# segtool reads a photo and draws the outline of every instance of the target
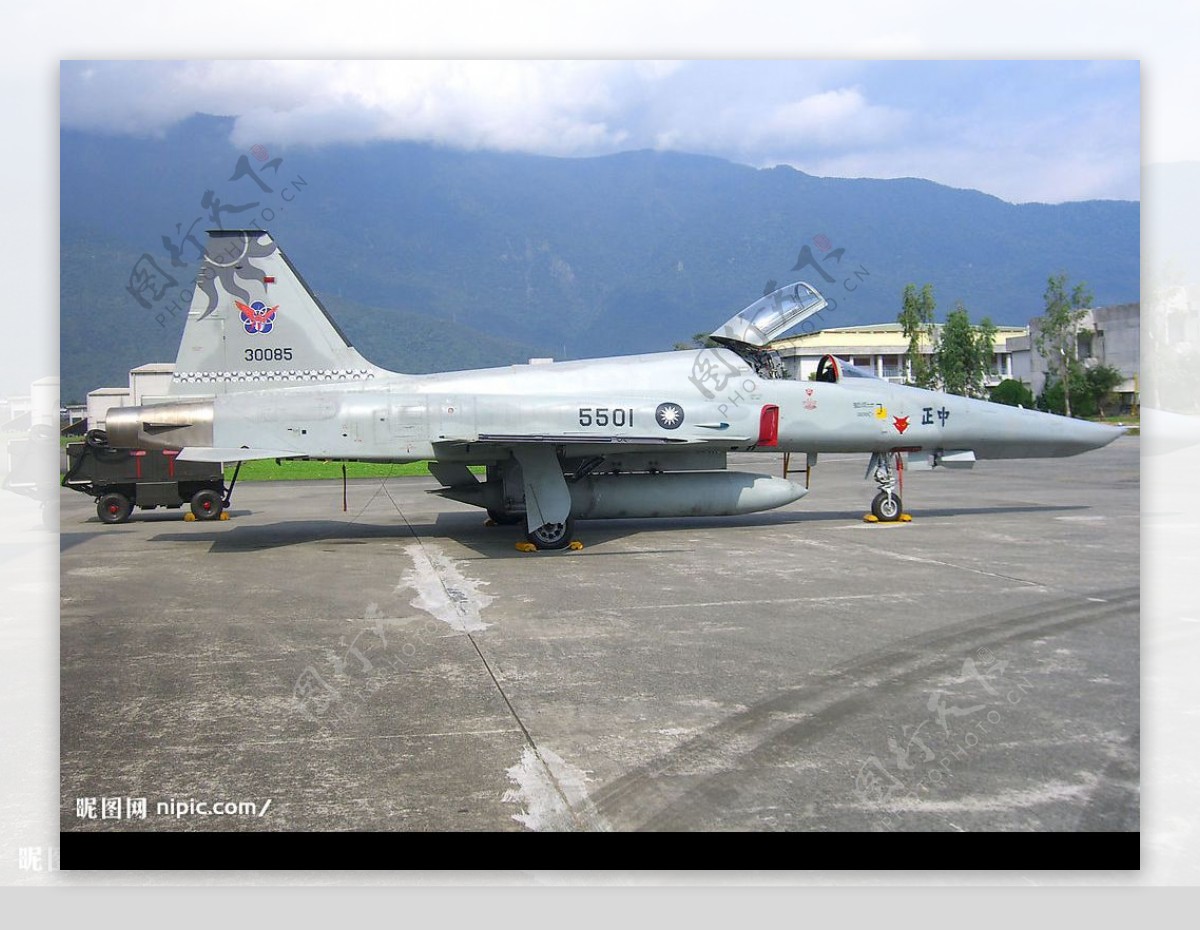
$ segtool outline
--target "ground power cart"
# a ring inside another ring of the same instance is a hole
[[[218,520],[228,505],[237,474],[226,488],[222,467],[217,463],[177,461],[179,450],[139,450],[110,447],[103,430],[91,430],[82,442],[67,445],[68,467],[62,479],[62,486],[93,496],[97,501],[97,516],[103,523],[118,524],[127,521],[135,506],[145,511],[159,507],[178,508],[187,503],[196,520]]]

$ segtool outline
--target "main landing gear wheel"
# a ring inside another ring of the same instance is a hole
[[[489,519],[494,523],[498,525],[513,525],[522,522],[526,519],[523,514],[515,514],[508,511],[503,511],[492,509],[486,511]]]
[[[190,508],[197,520],[214,520],[219,518],[223,508],[222,496],[212,489],[204,489],[197,492],[191,499]]]
[[[527,534],[527,540],[541,550],[549,550],[566,548],[570,543],[573,530],[573,523],[570,519],[563,523],[547,523]]]
[[[873,500],[871,507],[873,515],[881,522],[895,522],[900,519],[902,512],[902,506],[901,499],[893,493],[886,491],[880,491]]]
[[[127,521],[132,511],[133,505],[129,498],[123,494],[115,492],[103,494],[97,501],[97,513],[100,520],[107,524],[119,524]]]

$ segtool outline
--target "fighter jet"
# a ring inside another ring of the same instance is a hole
[[[976,459],[1067,456],[1102,447],[1123,433],[1117,428],[890,383],[829,356],[821,360],[815,381],[790,380],[768,343],[826,306],[824,298],[806,282],[791,284],[757,300],[712,334],[713,348],[420,375],[399,374],[381,368],[360,356],[268,232],[210,231],[174,370],[171,402],[110,410],[105,424],[111,446],[179,450],[179,459],[230,463],[258,459],[318,459],[393,462],[428,460],[442,496],[482,508],[499,524],[523,524],[528,543],[539,549],[560,549],[572,542],[576,520],[745,514],[780,507],[805,496],[807,487],[785,477],[725,470],[730,452],[806,453],[809,467],[821,452],[869,454],[867,474],[879,487],[870,509],[879,522],[902,518],[898,470],[905,465],[969,467]],[[484,466],[483,481],[468,466]]]

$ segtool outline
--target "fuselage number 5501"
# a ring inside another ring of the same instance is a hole
[[[604,427],[610,426],[617,427],[633,426],[633,408],[584,407],[579,409],[579,426],[589,427],[591,426]]]

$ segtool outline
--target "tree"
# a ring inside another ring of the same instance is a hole
[[[1068,408],[1080,417],[1103,416],[1111,405],[1112,391],[1125,379],[1120,371],[1112,366],[1102,365],[1086,368],[1075,360],[1069,366],[1069,373],[1066,382],[1070,387],[1069,394],[1064,388],[1064,379],[1057,377],[1048,378],[1042,393],[1038,398],[1038,408],[1062,415]]]
[[[918,292],[916,284],[906,284],[903,294],[903,305],[897,319],[908,342],[907,358],[911,374],[910,383],[920,387],[932,387],[934,382],[936,371],[930,354],[921,352],[922,345],[927,343],[932,350],[935,340],[934,318],[935,306],[932,285],[927,283]]]
[[[1065,394],[1062,381],[1052,376],[1048,375],[1044,384],[1042,392],[1038,396],[1036,402],[1037,408],[1042,411],[1062,415],[1065,410]]]
[[[1083,281],[1068,292],[1068,280],[1065,273],[1050,277],[1044,294],[1045,308],[1035,343],[1038,352],[1046,361],[1048,370],[1047,389],[1052,375],[1064,383],[1063,398],[1065,415],[1072,416],[1071,386],[1074,364],[1077,360],[1077,330],[1092,302],[1092,295]]]
[[[972,325],[967,311],[960,301],[948,316],[942,328],[935,357],[935,369],[943,391],[980,398],[985,395],[985,383],[992,366],[993,346],[996,328],[989,318],[984,318],[977,327]]]
[[[1084,387],[1087,399],[1094,407],[1095,413],[1085,415],[1094,415],[1105,416],[1112,405],[1114,389],[1125,380],[1120,370],[1112,366],[1106,365],[1098,365],[1087,369],[1084,379]]]
[[[698,333],[693,335],[690,342],[675,342],[672,348],[677,351],[693,350],[699,348],[710,348],[715,347],[719,344],[714,342],[707,333]]]
[[[995,354],[995,339],[998,329],[989,316],[984,316],[976,327],[976,340],[977,363],[979,375],[979,384],[976,396],[983,397],[987,395],[986,383],[988,376],[992,373]]]
[[[1028,409],[1032,409],[1034,405],[1034,399],[1030,388],[1021,382],[1013,379],[1005,379],[990,391],[990,398],[992,402],[1013,406],[1019,406]]]

